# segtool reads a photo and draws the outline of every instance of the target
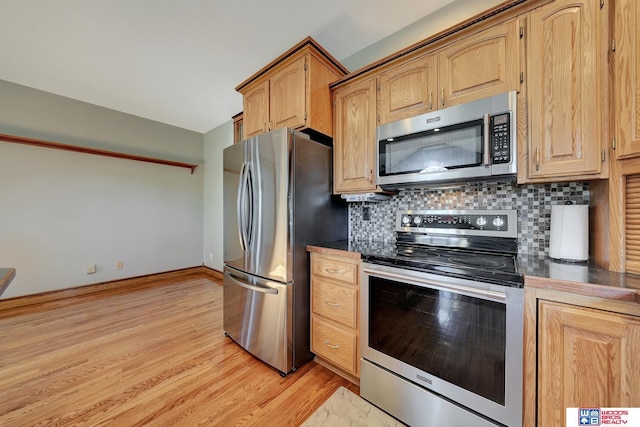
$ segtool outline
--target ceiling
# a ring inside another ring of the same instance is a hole
[[[342,60],[444,6],[454,0],[113,0],[0,0],[0,79],[194,131],[205,133],[225,122],[242,110],[242,98],[233,88],[301,40],[310,35],[336,58]]]

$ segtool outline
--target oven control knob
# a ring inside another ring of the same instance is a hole
[[[411,217],[407,215],[403,215],[401,221],[402,225],[407,226],[409,226],[411,222]]]
[[[481,227],[485,226],[487,223],[487,221],[485,217],[484,216],[480,216],[480,217],[476,219],[476,224]]]
[[[415,216],[413,220],[414,224],[419,225],[422,223],[422,217],[418,216]]]
[[[496,227],[501,227],[503,226],[505,222],[503,218],[501,217],[496,217],[493,221],[493,225]]]

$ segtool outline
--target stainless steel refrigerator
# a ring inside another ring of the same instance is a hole
[[[332,151],[330,147],[313,140],[306,134],[288,129],[278,129],[243,141],[224,150],[224,255],[223,304],[225,333],[243,348],[278,370],[283,376],[296,369],[313,356],[310,350],[310,292],[309,255],[306,251],[306,245],[348,238],[348,216],[346,204],[332,193]]]

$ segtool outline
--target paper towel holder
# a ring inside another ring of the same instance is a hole
[[[589,253],[589,204],[575,204],[570,201],[565,201],[564,204],[559,204],[551,206],[551,221],[549,243],[549,256],[553,261],[574,264],[588,263]]]

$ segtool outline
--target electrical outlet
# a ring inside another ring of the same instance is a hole
[[[94,265],[88,265],[86,268],[86,274],[95,274],[96,272],[96,266]]]
[[[211,262],[213,259],[213,253],[210,253],[209,256]]]
[[[370,207],[363,207],[363,220],[365,221],[369,221],[371,218]]]
[[[118,261],[116,264],[116,270],[122,270],[123,268],[123,261]]]

